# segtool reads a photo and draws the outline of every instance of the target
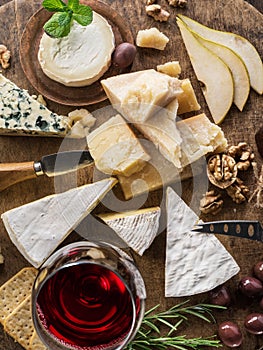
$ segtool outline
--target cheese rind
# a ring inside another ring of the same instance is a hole
[[[64,137],[70,129],[70,126],[66,117],[57,115],[56,113],[52,112],[46,107],[37,101],[25,90],[20,88],[15,84],[0,74],[0,134],[43,136],[59,136]]]
[[[146,161],[150,159],[149,155],[145,151],[136,137],[124,119],[119,115],[112,117],[106,122],[92,132],[87,137],[87,141],[90,152],[95,162],[96,167],[102,172],[110,175],[115,174],[120,174],[125,176],[129,176],[134,173],[142,169]]]
[[[105,195],[118,181],[113,178],[109,178],[104,180],[94,183],[75,188],[65,192],[48,196],[35,201],[13,209],[3,213],[1,217],[11,240],[24,257],[37,269],[56,248],[71,232],[80,223],[82,219],[88,215]]]
[[[173,78],[152,69],[125,74],[117,75],[101,81],[101,83],[113,107],[129,121],[133,123],[141,123],[147,120],[160,110],[160,107],[164,107],[181,93],[180,82],[177,78]]]
[[[83,26],[74,21],[69,34],[65,37],[56,39],[51,37],[44,33],[40,41],[38,59],[44,73],[50,78],[67,86],[79,87],[89,85],[98,80],[108,69],[111,63],[111,56],[115,46],[115,41],[113,32],[111,27],[105,18],[93,11],[93,20],[91,24]]]
[[[119,237],[123,239],[129,247],[130,247],[140,255],[143,255],[144,251],[149,248],[157,234],[159,226],[159,221],[161,210],[159,207],[154,207],[150,208],[146,208],[132,211],[128,212],[117,213],[101,214],[97,216],[102,220],[119,235]]]
[[[192,232],[191,230],[199,220],[197,216],[174,191],[172,188],[167,188],[167,240],[166,251],[165,274],[165,297],[180,297],[193,295],[209,291],[218,286],[224,283],[238,273],[240,269],[236,262],[221,243],[214,235]]]

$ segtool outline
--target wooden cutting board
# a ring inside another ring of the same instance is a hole
[[[134,71],[155,67],[170,60],[179,60],[182,68],[182,78],[190,78],[194,87],[203,111],[210,117],[198,82],[195,76],[175,22],[176,13],[182,13],[216,29],[230,31],[247,37],[263,57],[263,16],[251,6],[243,0],[189,0],[187,9],[176,9],[169,7],[167,1],[159,0],[160,4],[170,11],[171,15],[168,23],[156,22],[145,14],[145,1],[103,0],[119,12],[128,22],[135,38],[138,30],[156,26],[171,39],[164,52],[150,49],[139,49],[132,70]],[[7,77],[31,93],[37,93],[27,80],[21,68],[19,57],[19,38],[28,19],[40,6],[41,0],[15,0],[0,7],[0,41],[8,46],[12,54],[11,67],[2,73]],[[164,310],[180,300],[164,298],[165,217],[163,211],[162,224],[164,229],[143,257],[133,255],[145,279],[148,294],[147,307],[160,303]],[[252,311],[259,311],[256,305],[242,308],[235,292],[240,277],[251,273],[251,268],[254,263],[263,258],[261,244],[230,238],[219,238],[237,261],[241,268],[240,274],[231,280],[228,284],[232,291],[236,304],[227,311],[215,314],[218,321],[231,320],[236,322],[242,327],[245,316]],[[257,152],[254,138],[255,132],[262,123],[263,108],[262,97],[252,91],[242,114],[234,106],[221,126],[230,144],[236,144],[241,141],[247,141],[255,151],[257,161],[261,166],[262,160]],[[76,179],[71,176],[61,177],[59,185],[54,186],[53,179],[42,177],[13,186],[0,194],[0,214],[7,210],[61,190],[69,188]],[[62,140],[54,138],[12,137],[0,136],[1,162],[8,162],[38,160],[41,156],[58,151],[61,146]],[[0,269],[0,285],[20,269],[28,264],[9,240],[2,222],[0,222],[0,242],[6,263]],[[253,203],[236,205],[226,198],[224,209],[215,219],[245,219],[262,220],[262,209],[256,209]],[[188,336],[210,336],[216,332],[216,325],[209,325],[193,320],[192,326],[181,330]],[[183,184],[183,196],[187,202],[197,206],[202,194],[196,189],[192,192],[193,185],[191,179]],[[244,350],[259,349],[263,344],[263,338],[245,334],[244,344],[239,349]],[[97,235],[105,233],[105,227],[96,227],[95,220],[88,219],[83,222],[77,232],[83,233],[91,231]],[[21,350],[20,345],[14,343],[0,327],[0,350]],[[164,192],[160,190],[151,194],[142,206],[164,204]],[[77,184],[91,183],[93,168],[78,173]],[[75,109],[48,101],[48,107],[56,112],[63,114]],[[252,191],[256,183],[252,170],[245,174],[246,183]],[[82,141],[70,141],[64,147],[71,149],[85,146]],[[87,108],[92,111],[107,105],[107,101]],[[123,209],[135,206],[120,199]],[[192,303],[204,300],[204,295],[191,298]],[[80,238],[73,234],[66,242]],[[102,204],[95,212],[107,210]]]

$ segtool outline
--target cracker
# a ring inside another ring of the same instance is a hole
[[[11,314],[18,306],[22,302],[31,294],[32,287],[37,274],[37,269],[30,267],[26,267],[21,270],[15,275],[0,287],[0,323],[4,323],[5,318]]]
[[[29,350],[48,350],[42,342],[37,334],[37,333],[35,330],[30,340],[30,343]]]
[[[17,342],[26,349],[29,349],[30,344],[30,340],[32,337],[34,332],[34,328],[31,311],[31,293],[23,302],[19,304],[17,308],[8,316],[6,318],[4,322],[4,328],[5,332],[9,334]]]

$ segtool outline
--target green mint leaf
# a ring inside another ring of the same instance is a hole
[[[68,0],[68,5],[67,3],[68,8],[72,10],[73,12],[77,11],[78,7],[80,6],[79,4],[79,0]]]
[[[67,36],[69,34],[71,25],[72,15],[72,14],[65,12],[61,13],[56,13],[45,23],[44,27],[44,31],[49,35],[54,38],[58,38]]]
[[[91,23],[93,19],[93,14],[92,10],[89,6],[83,5],[79,5],[78,9],[73,13],[73,19],[75,20],[81,25],[85,26]]]
[[[63,12],[64,10],[67,6],[62,0],[45,0],[42,2],[42,6],[49,11],[54,12]]]

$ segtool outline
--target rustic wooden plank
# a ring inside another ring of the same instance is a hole
[[[201,92],[199,84],[195,76],[177,28],[175,21],[176,13],[183,13],[217,29],[233,31],[250,39],[263,57],[262,36],[262,15],[246,2],[242,0],[219,0],[209,1],[209,7],[206,0],[189,0],[187,9],[179,10],[170,8],[165,0],[159,0],[161,4],[171,12],[171,17],[168,23],[157,23],[145,14],[144,1],[138,0],[131,1],[113,0],[103,0],[119,11],[121,15],[127,19],[135,36],[138,30],[152,26],[156,26],[170,37],[170,42],[164,53],[153,50],[139,49],[133,67],[133,71],[148,68],[155,68],[157,64],[173,59],[179,60],[183,70],[182,77],[190,77],[194,86],[203,111],[210,115]],[[6,43],[12,52],[11,68],[3,73],[22,87],[29,89],[30,93],[35,93],[23,72],[19,60],[19,37],[30,15],[39,8],[41,0],[18,0],[8,1],[0,0],[0,24],[1,42]],[[62,191],[76,182],[80,184],[92,181],[92,169],[79,172],[78,177],[74,174],[60,179],[58,183],[43,177],[16,185],[0,194],[0,214],[6,210],[42,197],[55,191]],[[163,292],[164,280],[165,231],[162,231],[150,248],[142,258],[133,253],[145,280],[148,294],[147,307],[160,303],[163,309],[173,305],[179,299],[166,299]],[[61,145],[61,140],[48,138],[16,137],[6,137],[0,136],[0,143],[1,162],[8,162],[36,160],[44,154],[55,152],[63,147],[69,149],[79,147],[79,142],[67,140]],[[255,148],[254,132],[262,122],[262,98],[252,91],[247,104],[241,114],[234,106],[222,125],[224,131],[230,143],[236,143],[240,141],[247,141]],[[262,248],[260,244],[234,239],[220,237],[221,241],[235,258],[241,267],[241,273],[228,283],[233,292],[241,276],[251,273],[251,265],[262,258]],[[5,264],[0,269],[0,285],[22,267],[29,265],[11,243],[1,221],[0,224],[0,242],[5,259]],[[231,200],[225,197],[226,208],[218,215],[217,219],[262,219],[262,211],[255,209],[252,204],[234,205]],[[217,320],[222,321],[228,319],[238,322],[241,326],[245,316],[248,312],[248,308],[236,309],[239,305],[238,296],[235,292],[233,296],[236,301],[236,306],[223,313],[217,313]],[[216,332],[216,325],[206,325],[194,321],[191,329],[186,328],[182,330],[187,336],[209,336]],[[190,180],[183,184],[183,191],[184,197],[188,203],[193,202],[195,208],[202,193],[196,189],[194,196],[190,190],[194,183]],[[6,335],[0,327],[0,350],[22,350],[21,346]],[[76,231],[82,234],[92,228],[93,232],[103,232],[103,227],[90,217],[82,223]],[[263,343],[262,336],[258,337],[246,335],[244,343],[239,349],[244,350],[258,349]],[[144,205],[156,205],[161,203],[164,208],[164,193],[160,190],[152,194]],[[71,107],[64,107],[48,101],[48,106],[56,112],[65,113],[69,111]],[[256,182],[251,170],[246,175],[246,182],[252,190]],[[250,0],[253,4],[262,10],[262,0]],[[96,209],[95,213],[110,209],[102,204]],[[193,298],[193,302],[201,301],[206,295],[200,295]],[[93,110],[106,106],[107,102],[89,108]],[[79,235],[74,235],[65,242],[78,239]],[[262,160],[256,151],[256,158],[261,165]],[[162,227],[165,227],[165,215],[162,215]],[[255,304],[253,311],[258,310]],[[125,209],[128,204],[124,203]]]

